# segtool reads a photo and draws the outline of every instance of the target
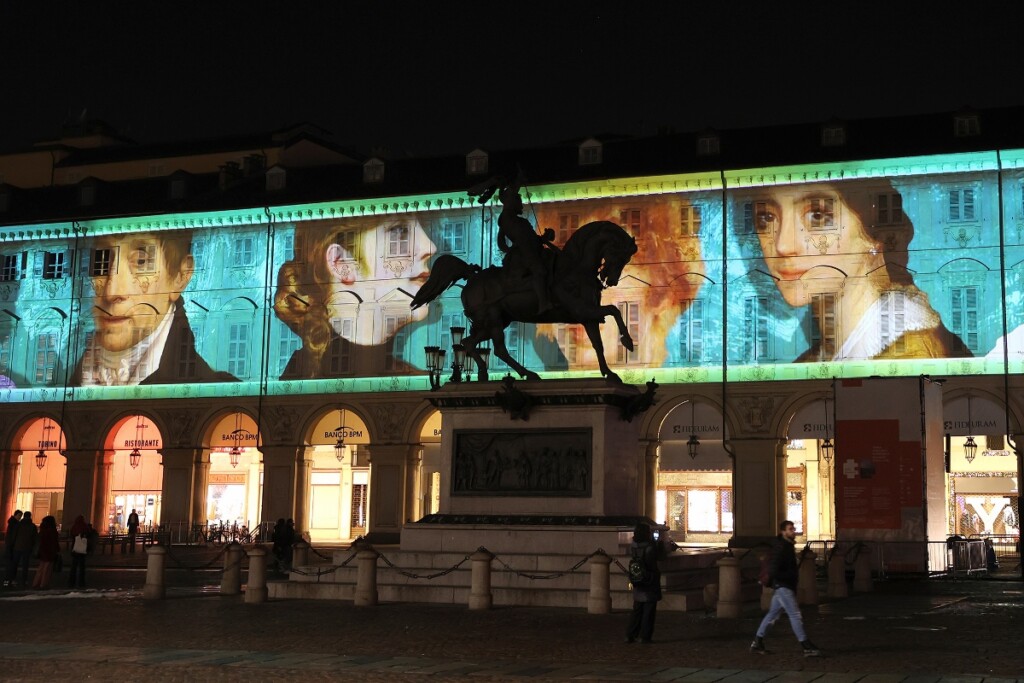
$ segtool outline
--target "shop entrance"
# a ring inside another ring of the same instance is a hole
[[[64,493],[66,470],[66,461],[60,452],[65,442],[63,433],[59,425],[47,416],[34,421],[28,426],[19,443],[20,451],[17,479],[18,485],[15,505],[18,510],[30,511],[37,524],[46,516],[53,515],[59,527],[63,522],[64,510]]]
[[[245,413],[238,412],[223,416],[214,429],[211,446],[210,459],[204,507],[208,538],[218,539],[234,539],[247,537],[257,529],[261,518],[263,493],[263,467],[259,450],[257,428],[254,420]]]
[[[312,470],[309,477],[307,524],[311,540],[327,542],[347,541],[365,533],[367,526],[369,468],[367,446],[369,441],[367,428],[361,417],[346,408],[339,408],[325,413],[314,428],[306,454],[312,461]]]
[[[147,532],[159,527],[163,469],[159,452],[162,447],[162,437],[154,423],[143,415],[135,415],[122,421],[114,430],[109,486],[106,496],[106,527],[112,533],[123,533],[127,531],[127,521],[133,510],[138,514],[140,525],[140,531]]]

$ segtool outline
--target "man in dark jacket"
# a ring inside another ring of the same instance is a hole
[[[780,531],[773,547],[769,569],[769,584],[774,590],[769,611],[764,617],[750,646],[751,653],[765,654],[766,650],[763,639],[769,629],[777,620],[783,611],[787,614],[794,632],[803,649],[805,656],[820,656],[820,651],[807,637],[803,626],[802,617],[796,597],[796,590],[799,577],[798,566],[795,550],[796,529],[793,521],[785,520],[778,525]]]
[[[5,536],[5,554],[7,561],[7,575],[5,585],[9,585],[13,583],[16,576],[17,567],[14,561],[14,543],[17,530],[23,514],[21,510],[15,510],[14,514],[8,519]]]
[[[26,511],[18,525],[14,543],[14,556],[15,572],[20,566],[22,575],[21,582],[21,587],[27,587],[29,563],[35,548],[38,536],[38,529],[32,520],[31,512]]]
[[[626,631],[626,643],[633,643],[638,636],[642,643],[651,643],[656,615],[657,603],[662,599],[661,578],[658,562],[664,555],[661,544],[653,536],[650,526],[645,523],[640,523],[635,526],[633,540],[630,550],[632,559],[636,560],[644,567],[646,576],[643,580],[633,580],[632,585],[633,607]]]

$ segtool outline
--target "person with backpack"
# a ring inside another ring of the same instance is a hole
[[[662,599],[661,584],[661,575],[657,564],[663,555],[661,543],[653,537],[650,526],[645,523],[638,523],[634,530],[633,540],[630,547],[630,561],[628,567],[630,582],[632,587],[633,605],[626,632],[626,643],[634,643],[638,637],[641,643],[648,644],[652,643],[658,601]]]
[[[69,532],[69,537],[71,541],[71,562],[68,587],[73,588],[85,588],[85,569],[86,559],[89,549],[89,541],[88,534],[90,527],[85,521],[83,515],[78,515],[75,520]]]
[[[774,590],[769,610],[761,622],[750,647],[751,653],[760,654],[767,653],[763,640],[769,628],[776,622],[783,611],[787,614],[793,631],[803,650],[804,656],[815,657],[820,655],[820,650],[808,639],[803,626],[802,617],[796,596],[796,592],[799,575],[795,546],[796,532],[794,523],[788,519],[779,524],[779,533],[773,546],[766,577],[760,579]]]

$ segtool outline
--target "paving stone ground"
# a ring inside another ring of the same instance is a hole
[[[465,606],[399,603],[358,609],[349,602],[279,601],[251,605],[238,596],[220,596],[211,584],[220,579],[215,572],[168,572],[168,599],[148,602],[140,596],[145,574],[132,568],[132,558],[90,571],[90,590],[76,593],[58,587],[44,592],[0,591],[0,681],[23,681],[143,679],[149,681],[417,681],[610,680],[754,683],[841,683],[1024,682],[1024,649],[1020,645],[1024,615],[1024,584],[1018,580],[922,581],[881,581],[874,592],[805,608],[805,626],[825,656],[804,659],[785,619],[776,624],[767,639],[770,655],[751,655],[746,649],[761,617],[759,608],[752,603],[740,619],[717,619],[714,614],[659,612],[654,645],[624,643],[625,612],[594,616],[577,609],[499,607],[486,611],[469,611]]]

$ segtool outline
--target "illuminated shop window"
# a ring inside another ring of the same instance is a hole
[[[227,371],[236,377],[243,380],[248,378],[250,363],[250,353],[251,323],[232,323],[229,327],[228,354]]]
[[[969,188],[953,188],[948,191],[948,212],[947,214],[949,222],[971,221],[975,220],[975,193],[973,189]]]
[[[830,198],[813,198],[808,200],[807,219],[807,224],[810,229],[815,230],[830,230],[835,227],[834,214],[834,200]]]
[[[409,315],[405,314],[394,315],[390,314],[384,316],[384,339],[391,339],[385,362],[385,370],[392,371],[400,369],[404,363],[404,351],[406,336],[405,328],[409,321]]]
[[[787,518],[793,522],[796,532],[801,535],[804,533],[804,522],[805,516],[804,495],[802,490],[797,488],[787,488]]]
[[[959,337],[972,352],[976,354],[980,353],[979,342],[978,319],[979,315],[978,306],[978,287],[970,286],[954,287],[951,290],[951,305],[950,330]]]
[[[629,234],[635,237],[639,236],[642,225],[642,214],[641,209],[637,208],[625,209],[620,211],[620,225],[625,228]]]
[[[882,193],[875,196],[876,222],[879,225],[894,225],[903,224],[905,220],[902,207],[902,198],[900,194],[896,193]]]
[[[16,254],[6,254],[2,256],[2,263],[0,263],[0,281],[5,282],[16,281],[24,278],[26,253],[18,253]]]
[[[639,302],[619,302],[617,306],[626,324],[628,331],[634,342],[634,350],[628,351],[620,344],[616,345],[617,351],[617,362],[621,364],[635,363],[640,361],[640,306]]]
[[[577,336],[579,333],[579,325],[557,324],[555,327],[555,332],[556,342],[561,350],[568,363],[570,368],[577,365],[579,361],[578,352],[578,343]]]
[[[559,214],[559,225],[557,237],[558,243],[564,245],[571,236],[575,233],[579,226],[579,214]]]
[[[346,343],[337,343],[330,346],[328,351],[329,355],[328,362],[330,375],[340,375],[352,372],[351,345]],[[355,339],[355,318],[337,318],[332,320],[332,325],[335,330],[340,330],[341,337],[345,339]],[[293,345],[297,348],[301,341],[293,335],[289,346]]]
[[[235,238],[232,256],[232,266],[237,267],[241,267],[252,266],[255,262],[255,256],[254,239],[252,236]]]
[[[55,373],[57,362],[57,335],[53,333],[44,333],[37,337],[35,361],[35,384],[40,385],[53,386],[55,379]]]
[[[387,234],[387,257],[407,257],[411,255],[411,249],[410,238],[411,232],[408,226],[404,225],[395,225],[388,229]]]
[[[819,349],[819,360],[831,360],[835,356],[837,344],[836,311],[836,293],[823,293],[811,295],[811,313],[810,335],[812,347]]]
[[[887,291],[880,298],[880,339],[882,343],[882,348],[886,350],[887,354],[901,354],[905,349],[905,340],[903,336],[905,329],[905,292]]]
[[[440,241],[442,251],[446,253],[464,253],[466,248],[465,244],[466,234],[466,223],[462,221],[446,222],[441,224],[440,231]]]
[[[692,488],[686,490],[685,501],[686,512],[685,524],[687,533],[727,533],[733,530],[732,492],[730,488],[723,488],[701,489]]]
[[[69,265],[67,262],[67,256],[66,252],[44,252],[43,257],[42,279],[60,279],[66,277]]]
[[[761,296],[748,296],[743,299],[743,328],[744,332],[743,347],[743,360],[750,362],[768,359],[769,355],[768,328],[769,314],[767,297]]]
[[[694,363],[700,363],[703,359],[704,302],[698,299],[681,302],[683,312],[679,319],[680,358],[685,362]]]
[[[689,236],[694,237],[699,235],[701,226],[701,209],[700,205],[685,205],[680,207],[680,212],[681,234],[684,236]]]

